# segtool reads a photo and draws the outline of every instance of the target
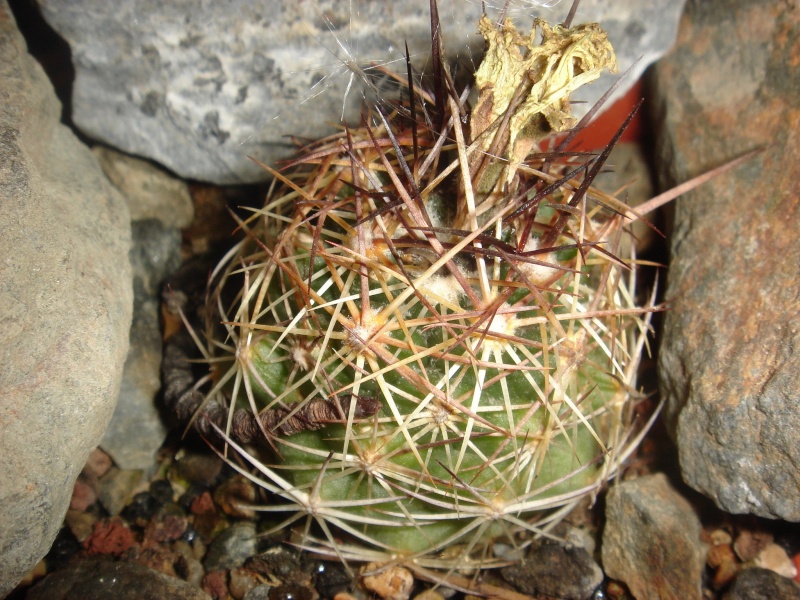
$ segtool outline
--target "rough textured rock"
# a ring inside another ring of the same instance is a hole
[[[569,543],[544,538],[533,546],[523,562],[502,569],[501,573],[504,579],[515,587],[518,591],[531,596],[539,595],[567,600],[585,600],[592,597],[595,590],[603,582],[603,572],[586,549]]]
[[[180,266],[180,252],[181,236],[178,230],[164,227],[158,220],[146,220],[132,223],[133,247],[130,253],[130,259],[133,270],[134,300],[133,323],[130,333],[130,350],[126,359],[119,399],[115,412],[100,446],[110,455],[121,469],[139,469],[147,471],[155,467],[155,455],[169,431],[156,403],[156,397],[161,386],[160,373],[162,353],[162,341],[159,316],[162,283],[166,277]]]
[[[47,552],[63,521],[78,473],[99,441],[113,411],[126,352],[131,315],[131,281],[127,254],[131,236],[126,206],[103,175],[88,149],[60,122],[60,106],[42,69],[29,55],[6,2],[0,0],[0,297],[2,333],[0,340],[0,534],[0,596],[7,592]]]
[[[691,506],[670,484],[662,473],[618,484],[612,487],[606,498],[606,522],[602,543],[602,561],[606,575],[625,583],[637,600],[689,600],[702,598],[701,586],[705,563],[706,550],[700,541],[701,527],[699,520]]]
[[[234,0],[223,3],[186,0],[167,2],[148,0],[132,3],[108,4],[85,1],[45,0],[39,3],[47,20],[70,44],[76,72],[73,100],[75,123],[88,135],[132,154],[151,158],[187,178],[224,184],[266,180],[266,174],[246,157],[250,155],[268,164],[288,155],[294,148],[284,136],[319,137],[342,113],[343,97],[348,96],[347,122],[358,123],[359,76],[350,92],[351,72],[341,61],[354,65],[357,76],[373,61],[393,63],[391,67],[404,73],[403,48],[405,40],[422,70],[429,45],[428,0],[400,0],[388,3],[364,0],[304,2]],[[583,0],[576,21],[599,20],[608,29],[623,71],[640,57],[644,57],[629,80],[632,84],[645,67],[672,45],[683,0],[620,0],[611,5],[604,0]],[[483,50],[483,41],[476,31],[482,3],[459,0],[439,0],[440,12],[450,56],[469,64]],[[531,12],[557,22],[567,16],[568,2],[550,9],[531,6]],[[594,100],[611,84],[610,76],[591,87]],[[519,20],[529,26],[530,16]]]
[[[209,600],[210,596],[194,586],[177,578],[168,576],[141,565],[130,562],[115,562],[99,560],[80,561],[74,565],[55,572],[31,589],[27,596],[27,600],[72,600],[78,598],[82,600],[106,600],[110,598],[117,600],[140,600],[144,598],[180,600]]]
[[[800,12],[790,4],[714,1],[689,3],[676,50],[654,70],[659,99],[661,176],[668,185],[701,173],[760,145],[768,147],[761,155],[677,201],[667,295],[669,303],[660,355],[661,390],[668,402],[667,421],[677,442],[684,479],[727,511],[800,521],[800,320],[796,317],[800,309],[800,239],[797,235],[800,212],[800,78],[795,76],[800,59]]]
[[[723,600],[761,600],[765,599],[776,600],[800,600],[800,585],[769,570],[758,568],[748,568],[740,572],[733,584],[723,597]]]

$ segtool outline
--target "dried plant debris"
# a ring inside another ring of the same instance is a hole
[[[570,95],[574,90],[597,79],[605,69],[616,73],[616,57],[604,30],[596,22],[568,28],[560,25],[551,26],[541,19],[536,19],[528,37],[518,32],[509,18],[499,27],[484,16],[480,19],[479,28],[487,43],[486,53],[474,78],[480,95],[471,115],[470,125],[473,138],[478,139],[492,124],[501,122],[510,110],[508,151],[506,157],[512,164],[524,162],[533,147],[548,134],[562,132],[573,127],[577,121],[570,113]],[[482,138],[484,151],[489,151],[494,138],[487,135]]]

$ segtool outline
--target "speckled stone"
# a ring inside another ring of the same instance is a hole
[[[692,507],[671,485],[664,474],[656,474],[617,484],[610,489],[606,499],[606,521],[602,542],[602,563],[607,576],[625,583],[637,600],[699,600],[702,595],[701,588],[707,550],[701,542],[701,525]]]
[[[764,146],[766,151],[676,202],[666,297],[669,303],[658,364],[668,426],[677,443],[683,479],[726,511],[800,521],[800,334],[800,279],[798,275],[800,256],[800,79],[796,75],[800,59],[800,11],[790,2],[761,3],[749,1],[710,0],[688,4],[676,50],[655,68],[656,113],[660,120],[657,162],[662,182],[672,186],[757,147]]]
[[[49,23],[70,43],[76,76],[73,94],[74,122],[88,135],[131,154],[151,158],[184,178],[220,183],[240,183],[266,180],[269,176],[247,157],[271,164],[295,150],[287,135],[314,139],[332,131],[329,124],[340,119],[343,110],[348,123],[358,123],[360,98],[369,88],[359,78],[374,60],[405,74],[404,41],[421,71],[424,67],[430,46],[428,0],[397,0],[390,2],[321,0],[310,2],[232,0],[224,3],[187,0],[98,3],[91,0],[42,0],[38,4]],[[618,55],[621,72],[642,58],[626,84],[633,84],[644,69],[672,45],[683,0],[582,0],[576,21],[599,21],[607,28]],[[449,59],[472,69],[485,44],[476,29],[483,4],[476,0],[439,0],[439,9]],[[549,8],[526,2],[525,9],[513,11],[520,25],[528,28],[534,15],[556,22],[565,19],[570,3],[564,2]],[[609,75],[574,99],[595,101],[614,81]],[[371,86],[382,85],[377,71],[371,70]],[[488,2],[490,14],[499,15],[498,2]]]
[[[60,529],[73,492],[73,486],[90,453],[96,447],[113,413],[128,345],[132,299],[129,256],[130,228],[126,204],[103,174],[88,148],[61,122],[61,106],[42,68],[29,54],[6,1],[0,0],[0,308],[0,474],[0,597],[4,596],[45,555]]]

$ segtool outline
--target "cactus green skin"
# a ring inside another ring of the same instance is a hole
[[[279,408],[294,415],[318,398],[327,399],[339,417],[319,422],[307,415],[304,431],[265,431],[269,447],[262,456],[245,455],[260,472],[257,481],[286,500],[268,509],[292,512],[287,524],[305,515],[320,526],[322,537],[306,528],[304,545],[342,558],[413,557],[417,564],[448,566],[485,551],[491,540],[523,530],[545,531],[568,506],[599,489],[625,457],[635,374],[646,326],[633,302],[632,281],[618,252],[626,207],[590,187],[585,195],[615,210],[605,211],[587,200],[571,203],[582,183],[573,160],[529,159],[527,168],[509,172],[506,160],[480,171],[454,118],[456,149],[437,148],[437,136],[395,115],[368,129],[350,130],[312,149],[290,177],[272,171],[283,185],[242,225],[248,235],[218,268],[209,331],[222,320],[227,336],[209,343],[217,383],[212,393],[257,413]],[[377,397],[381,408],[375,415],[358,418],[351,397]],[[522,210],[512,197],[529,199],[557,180],[548,194]],[[450,180],[439,175],[449,167]]]

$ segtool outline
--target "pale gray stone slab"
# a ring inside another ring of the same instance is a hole
[[[358,125],[362,86],[357,76],[350,92],[351,76],[376,61],[405,74],[404,45],[406,41],[418,69],[430,74],[428,0],[287,2],[283,0],[233,0],[229,2],[132,0],[102,4],[89,0],[43,0],[40,5],[46,19],[70,44],[76,72],[73,99],[74,121],[87,135],[126,152],[152,159],[185,178],[226,184],[268,180],[268,175],[249,159],[248,155],[270,165],[297,149],[288,136],[313,139],[330,132],[343,113],[348,123]],[[623,71],[642,58],[627,80],[632,85],[645,68],[672,46],[683,0],[582,0],[575,22],[597,20],[607,29]],[[439,0],[439,9],[449,58],[474,71],[485,43],[476,31],[482,3],[469,0]],[[570,2],[560,2],[551,8],[517,0],[510,11],[521,29],[528,30],[533,15],[558,23],[566,17]],[[609,75],[574,97],[588,103],[574,105],[579,115],[608,89],[615,76]],[[498,9],[489,9],[490,15],[498,16]],[[343,62],[357,66],[351,71]]]

